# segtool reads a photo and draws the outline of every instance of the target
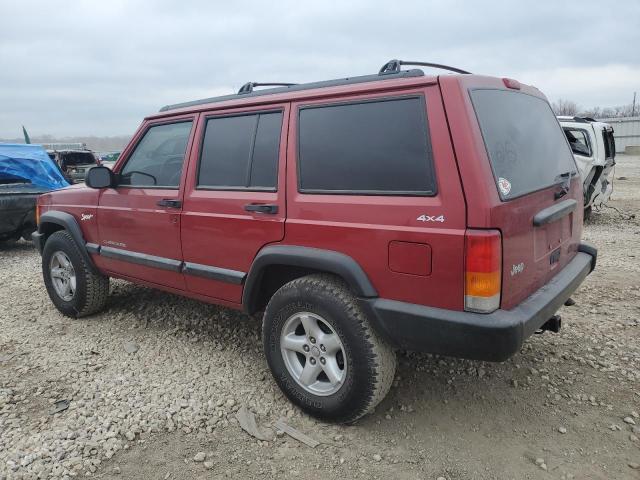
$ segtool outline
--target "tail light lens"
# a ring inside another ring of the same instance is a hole
[[[501,279],[502,251],[500,231],[495,230],[467,230],[465,237],[465,310],[482,313],[489,313],[499,308],[501,292]]]
[[[36,224],[39,228],[40,222],[40,206],[38,202],[36,205],[35,215],[36,217]]]

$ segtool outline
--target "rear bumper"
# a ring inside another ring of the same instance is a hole
[[[573,260],[549,282],[512,310],[498,310],[490,314],[483,314],[434,308],[379,298],[361,299],[362,304],[380,333],[396,347],[457,357],[490,361],[504,361],[520,350],[524,341],[552,317],[595,267],[597,250],[589,244],[583,243]]]

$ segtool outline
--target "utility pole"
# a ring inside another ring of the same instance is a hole
[[[632,109],[632,117],[636,116],[635,115],[636,97],[636,93],[638,92],[634,92],[633,98]]]

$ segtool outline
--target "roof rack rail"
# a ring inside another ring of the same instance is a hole
[[[213,103],[241,99],[239,98],[259,97],[288,92],[292,92],[338,86],[405,78],[424,77],[424,72],[420,69],[411,69],[395,72],[391,72],[382,77],[377,73],[367,75],[328,80],[299,84],[284,84],[284,86],[278,86],[261,90],[253,90],[253,87],[258,86],[269,85],[252,82],[253,86],[242,86],[241,92],[232,94],[190,101],[163,106],[159,112],[164,112],[182,108],[191,107]]]
[[[588,117],[584,117],[568,115],[560,115],[556,116],[561,120],[568,121],[572,121],[578,123],[588,123],[597,121],[592,118]]]
[[[290,86],[297,85],[294,83],[267,83],[251,82],[246,82],[239,90],[238,95],[251,93],[255,87],[270,86]]]
[[[406,61],[394,59],[386,63],[379,71],[379,75],[384,75],[398,73],[401,71],[401,66],[404,65],[419,66],[423,66],[447,70],[457,73],[464,74],[470,74],[472,73],[458,68],[440,64],[426,62]]]

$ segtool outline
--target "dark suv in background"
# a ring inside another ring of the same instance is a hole
[[[88,170],[100,164],[94,152],[86,148],[85,144],[80,143],[78,144],[42,144],[46,148],[49,156],[58,166],[69,183],[79,183],[84,182]]]
[[[41,250],[44,281],[53,303],[65,315],[79,317],[100,311],[107,303],[110,276],[251,313],[263,312],[263,347],[275,381],[292,401],[311,414],[329,420],[350,422],[369,412],[384,398],[394,378],[396,347],[475,359],[503,361],[518,351],[526,338],[539,329],[557,331],[561,320],[554,314],[595,267],[596,249],[582,242],[582,187],[568,143],[543,93],[511,79],[471,75],[458,69],[422,63],[455,71],[452,75],[431,76],[418,69],[401,70],[402,61],[393,60],[373,75],[259,90],[256,83],[246,84],[237,94],[167,106],[145,120],[112,169],[97,166],[89,171],[86,187],[76,186],[39,197],[40,222],[34,240]]]

